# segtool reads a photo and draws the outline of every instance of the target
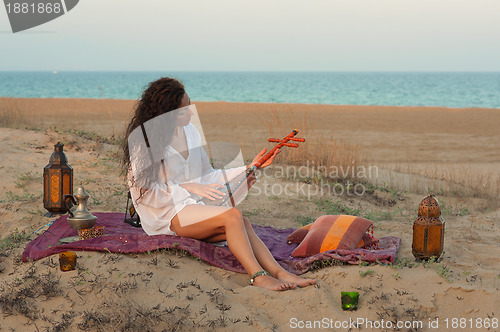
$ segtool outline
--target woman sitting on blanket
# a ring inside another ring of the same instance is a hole
[[[200,199],[205,198],[212,200],[221,198],[223,194],[219,189],[228,180],[245,171],[245,167],[235,168],[223,171],[213,169],[201,144],[201,135],[190,121],[195,111],[194,105],[190,105],[190,99],[183,86],[178,80],[170,78],[162,78],[149,84],[135,108],[135,113],[127,128],[123,162],[135,208],[141,219],[143,229],[148,235],[163,234],[176,235],[211,242],[227,241],[230,250],[240,262],[251,278],[250,283],[257,286],[273,290],[286,290],[315,284],[315,280],[301,278],[284,270],[276,261],[268,249],[255,233],[248,219],[237,208],[205,205]],[[265,148],[247,167],[254,165],[265,153]],[[261,168],[268,166],[272,163],[278,150]],[[255,181],[255,177],[249,177],[247,185],[251,186]],[[234,197],[237,201],[243,197]]]

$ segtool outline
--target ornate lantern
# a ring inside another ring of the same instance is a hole
[[[440,215],[441,213],[438,201],[433,195],[428,194],[421,202],[418,208],[418,216],[413,225],[413,237],[412,252],[416,259],[420,260],[424,259],[428,259],[434,256],[436,258],[440,257],[443,251],[444,243],[444,222]]]
[[[67,210],[64,200],[64,195],[73,195],[73,169],[68,164],[66,156],[63,151],[63,147],[64,145],[58,142],[55,146],[54,144],[55,149],[50,158],[49,164],[44,169],[44,208],[49,211],[45,216],[52,216],[53,213],[65,213]]]

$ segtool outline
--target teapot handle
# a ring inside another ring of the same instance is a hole
[[[73,206],[73,205],[77,205],[77,203],[75,199],[72,195],[67,195],[64,195],[64,205],[67,209],[67,211],[72,219],[74,217],[73,212],[71,209]]]

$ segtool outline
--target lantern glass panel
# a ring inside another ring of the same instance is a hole
[[[61,175],[60,174],[60,170],[56,169],[55,170],[51,170],[50,175],[50,187],[51,203],[54,204],[58,204],[60,200],[60,189],[61,191],[60,184],[60,179]]]
[[[71,179],[70,175],[69,170],[63,170],[63,198],[65,194],[66,195],[72,195],[72,189],[71,191],[72,186]]]

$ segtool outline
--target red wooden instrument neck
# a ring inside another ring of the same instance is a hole
[[[284,138],[272,149],[259,160],[255,166],[258,168],[269,159],[273,155],[275,151],[283,146],[295,136],[298,132],[297,130],[293,130],[291,133]]]

